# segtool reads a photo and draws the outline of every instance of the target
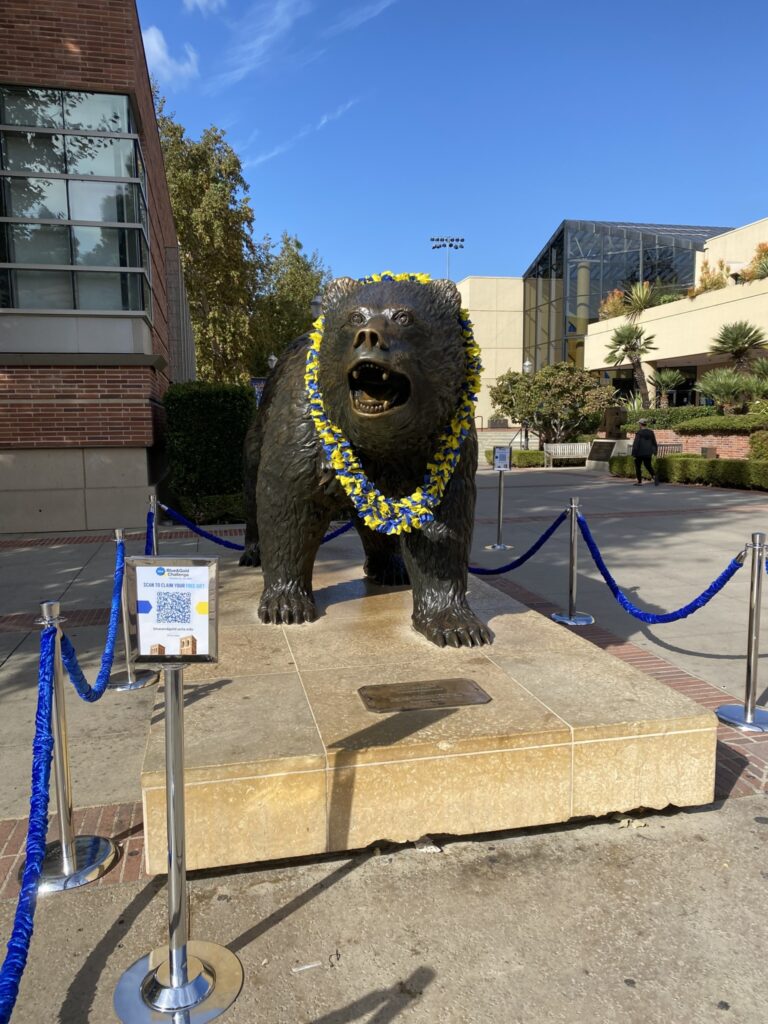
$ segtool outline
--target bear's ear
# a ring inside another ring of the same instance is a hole
[[[441,279],[430,282],[429,286],[433,291],[441,304],[451,313],[458,317],[460,312],[462,303],[461,295],[453,281],[446,279]]]
[[[333,279],[324,290],[322,307],[324,312],[343,303],[346,298],[359,286],[359,283],[350,277]]]

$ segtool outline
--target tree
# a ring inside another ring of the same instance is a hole
[[[714,355],[721,355],[729,357],[734,362],[734,368],[739,371],[746,371],[749,367],[751,358],[762,352],[768,344],[768,340],[762,330],[746,321],[739,321],[731,323],[724,324],[714,339],[709,351]]]
[[[738,405],[742,404],[747,387],[747,378],[736,370],[731,368],[712,369],[704,374],[695,386],[696,390],[713,400],[723,411],[727,415],[732,414]]]
[[[602,385],[587,372],[567,363],[558,363],[543,367],[533,375],[509,371],[501,375],[490,391],[490,397],[496,411],[517,421],[527,420],[532,423],[545,443],[567,441],[597,423],[600,414],[614,401],[612,389]]]
[[[650,403],[648,389],[642,362],[649,352],[657,348],[653,343],[654,336],[650,335],[646,337],[644,328],[633,323],[627,323],[616,328],[611,337],[606,355],[606,361],[612,365],[616,366],[624,362],[629,362],[632,368],[634,379],[643,403],[643,408],[649,408]]]
[[[225,139],[223,131],[212,126],[205,130],[198,141],[190,139],[181,125],[165,112],[165,100],[155,92],[157,119],[178,239],[195,341],[198,376],[204,380],[231,382],[247,380],[248,355],[251,347],[250,330],[264,250],[252,238],[253,215],[239,157]]]
[[[657,305],[658,287],[648,281],[633,283],[629,288],[624,290],[623,299],[625,314],[629,323],[634,323],[645,310]]]
[[[331,277],[316,251],[308,256],[304,254],[302,243],[296,238],[284,232],[278,252],[274,252],[274,245],[268,236],[264,241],[264,265],[254,311],[252,330],[252,343],[249,355],[249,365],[252,375],[261,376],[266,374],[269,354],[278,355],[290,341],[309,329],[311,320],[310,303]]]
[[[655,374],[649,378],[649,383],[660,393],[659,398],[659,403],[661,408],[668,408],[669,404],[669,393],[685,382],[685,377],[680,371],[674,368],[661,368],[656,370]]]

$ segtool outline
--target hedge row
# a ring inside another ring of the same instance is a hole
[[[738,415],[707,417],[692,419],[673,428],[680,435],[696,434],[732,434],[745,435],[768,429],[768,420],[764,413],[749,413]]]
[[[717,415],[716,407],[702,406],[682,406],[663,409],[649,409],[635,415],[647,419],[649,427],[659,429],[676,429],[678,424],[694,419],[699,419]],[[625,429],[631,432],[636,432],[639,428],[639,424],[635,421],[627,423]]]
[[[516,468],[532,468],[543,467],[545,464],[543,451],[535,450],[513,450],[512,455],[512,465]],[[554,459],[554,466],[583,466],[587,460],[562,460]],[[485,457],[488,464],[493,466],[493,454],[492,449],[485,449]]]
[[[698,455],[674,455],[655,459],[655,468],[661,482],[706,484],[737,488],[768,490],[768,460],[706,459]],[[635,468],[634,459],[630,456],[618,456],[610,459],[610,471],[613,476],[635,478]]]
[[[243,457],[243,441],[255,409],[253,389],[246,385],[209,383],[196,381],[172,385],[165,394],[167,452],[169,467],[168,485],[174,502],[180,511],[197,522],[242,521]]]

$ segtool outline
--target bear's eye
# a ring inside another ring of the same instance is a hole
[[[392,320],[402,326],[406,326],[413,323],[413,316],[408,310],[399,310],[394,313]]]
[[[348,322],[353,325],[357,326],[362,325],[365,321],[365,317],[362,312],[358,311],[354,311],[350,313],[348,318]]]

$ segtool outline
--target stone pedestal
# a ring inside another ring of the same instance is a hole
[[[345,538],[325,547],[314,580],[321,617],[311,625],[280,627],[263,625],[255,618],[262,575],[222,559],[220,664],[185,669],[186,802],[189,869],[198,869],[359,848],[379,840],[409,841],[428,833],[466,834],[567,821],[571,818],[648,807],[701,805],[713,800],[716,724],[714,714],[473,578],[471,604],[497,635],[493,647],[438,650],[410,628],[411,596],[409,590],[386,590],[363,583],[355,542]],[[468,676],[492,696],[489,704],[381,714],[367,711],[357,691],[360,686],[402,681],[432,681]],[[148,871],[166,871],[164,760],[162,706],[159,702],[151,729],[142,776]]]

